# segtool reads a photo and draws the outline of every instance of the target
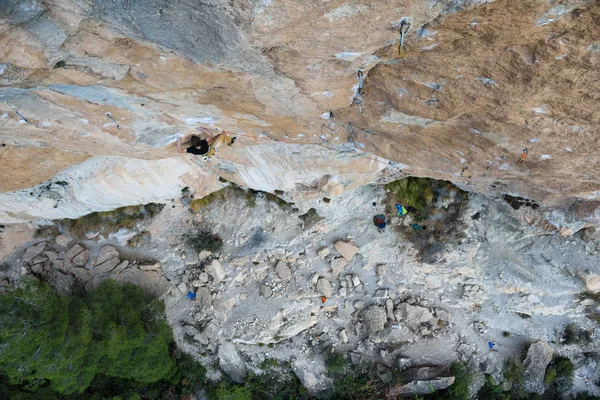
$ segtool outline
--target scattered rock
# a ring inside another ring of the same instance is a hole
[[[590,292],[600,292],[600,275],[589,274],[587,275],[580,274],[581,277],[584,281],[586,285],[586,290]]]
[[[218,352],[219,366],[223,372],[225,372],[231,379],[233,381],[237,383],[242,383],[247,374],[247,370],[244,361],[243,361],[233,343],[229,342],[221,342],[219,346]]]
[[[343,344],[344,343],[348,343],[349,341],[347,334],[345,330],[346,329],[341,329],[339,333],[339,337]]]
[[[376,266],[376,273],[379,278],[381,278],[385,276],[387,272],[387,265],[385,264],[380,264]]]
[[[119,256],[119,252],[113,246],[107,245],[108,246],[103,246],[100,250],[97,257],[93,260],[92,265],[93,266],[99,265],[111,259],[120,257]]]
[[[329,254],[329,248],[327,247],[323,247],[319,249],[317,253],[318,255],[321,259],[325,259]]]
[[[78,244],[76,244],[68,250],[65,255],[65,259],[66,261],[70,261],[76,256],[82,252],[86,250],[86,248]]]
[[[266,285],[262,285],[260,288],[260,295],[266,298],[271,297],[272,293],[272,290],[270,286]]]
[[[32,265],[43,263],[49,259],[47,255],[45,254],[40,254],[31,260],[30,263]]]
[[[214,283],[218,283],[222,281],[225,277],[226,273],[221,264],[218,260],[214,259],[205,265],[205,269],[206,273],[213,279]]]
[[[120,263],[120,260],[117,258],[113,258],[108,260],[101,264],[95,266],[92,271],[94,275],[104,274],[108,273],[115,269]]]
[[[87,262],[89,258],[90,254],[90,250],[85,249],[85,250],[81,252],[71,259],[71,262],[76,266],[84,266]]]
[[[338,240],[333,244],[336,250],[342,257],[348,261],[351,261],[356,254],[358,253],[359,249],[357,245],[351,242],[347,241]]]
[[[55,241],[58,245],[63,246],[67,246],[73,239],[72,237],[64,234],[61,234],[55,238]]]
[[[351,279],[352,279],[352,284],[355,288],[361,285],[361,282],[358,276],[357,275],[353,275]]]
[[[28,248],[27,249],[23,257],[22,258],[24,261],[29,263],[32,260],[37,256],[43,252],[46,246],[47,242],[44,241]]]
[[[319,399],[329,397],[329,393],[331,390],[333,382],[332,382],[331,378],[327,377],[326,372],[322,371],[315,367],[314,363],[310,363],[306,361],[297,361],[292,364],[292,370],[307,390],[308,393],[312,396]]]
[[[157,263],[140,265],[139,264],[139,268],[144,271],[158,271],[161,269],[161,265],[159,262],[155,262]]]
[[[327,278],[321,277],[318,281],[316,287],[317,292],[327,297],[330,297],[332,293],[332,289],[331,284]]]
[[[527,393],[536,393],[541,394],[545,391],[544,379],[546,368],[552,359],[553,353],[553,348],[547,342],[539,341],[532,344],[528,349],[526,358],[524,362],[525,371],[523,375],[523,382],[524,388]]]
[[[291,280],[292,276],[291,271],[289,267],[285,262],[281,261],[280,260],[277,264],[276,269],[276,273],[279,278],[280,279],[284,282],[287,282]]]
[[[421,324],[426,323],[432,322],[435,318],[431,312],[426,308],[420,306],[414,305],[414,306],[407,303],[403,303],[398,306],[398,310],[400,315],[396,315],[397,320],[402,321],[411,329],[414,331],[418,330]]]
[[[386,320],[387,320],[386,311],[382,308],[378,306],[372,306],[367,308],[362,311],[362,319],[366,325],[367,329],[370,333],[375,333],[380,331],[384,329]]]
[[[339,275],[347,265],[347,261],[343,258],[337,258],[332,260],[330,265],[332,270],[332,274],[335,276]]]
[[[84,268],[79,268],[75,267],[68,270],[72,273],[79,279],[83,281],[88,281],[91,277],[91,273],[88,269]]]
[[[72,275],[62,273],[56,270],[53,275],[52,283],[56,290],[59,296],[70,296],[72,293],[72,288],[74,283],[74,279]]]
[[[120,273],[129,266],[129,261],[127,260],[123,260],[118,266],[112,270],[112,274],[115,275]]]
[[[235,267],[240,267],[250,263],[250,257],[248,256],[243,256],[245,257],[240,257],[233,259],[229,262],[229,265]]]
[[[207,250],[202,250],[198,255],[199,261],[201,262],[205,260],[212,255],[212,252]]]

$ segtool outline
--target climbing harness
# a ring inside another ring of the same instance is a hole
[[[363,74],[361,70],[358,70],[359,85],[358,92],[361,96],[362,95],[364,94],[363,81]]]
[[[116,126],[119,130],[123,130],[122,129],[115,119],[112,116],[110,112],[106,112],[105,114],[109,119],[113,121]]]
[[[29,123],[28,119],[23,116],[15,107],[10,104],[5,100],[3,100],[4,103],[20,117],[25,123]]]
[[[399,30],[400,34],[399,44],[398,49],[398,55],[402,57],[402,56],[406,55],[408,51],[404,43],[405,36],[409,29],[411,25],[405,18],[401,22]],[[406,29],[402,29],[405,27],[406,25]]]
[[[467,169],[468,171],[468,167],[466,166],[464,167],[463,167],[461,171],[460,176],[463,176],[463,174]]]

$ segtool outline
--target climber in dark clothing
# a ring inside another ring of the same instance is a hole
[[[191,136],[191,146],[185,149],[185,152],[197,155],[202,155],[207,154],[210,148],[208,141],[197,136]],[[178,152],[184,152],[180,150],[180,141],[178,141]]]
[[[196,155],[205,155],[208,157],[212,156],[220,145],[225,144],[232,146],[236,140],[236,137],[230,137],[225,132],[214,135],[206,128],[201,127],[197,130],[204,132],[206,136],[205,140],[195,135],[191,135],[191,146],[183,150],[181,146],[181,137],[177,137],[177,151],[180,153],[188,153]]]

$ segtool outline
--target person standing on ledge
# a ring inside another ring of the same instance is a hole
[[[206,160],[213,156],[218,148],[223,144],[227,144],[229,147],[233,145],[237,138],[235,137],[230,137],[225,133],[218,133],[214,134],[208,129],[203,127],[195,128],[206,136],[204,139],[196,135],[191,135],[191,144],[192,145],[183,150],[181,145],[182,139],[181,135],[177,139],[177,149],[178,153],[188,153],[196,155],[205,155]]]

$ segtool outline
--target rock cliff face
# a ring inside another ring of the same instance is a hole
[[[220,188],[219,176],[244,186],[267,191],[282,190],[297,199],[336,194],[374,180],[403,173],[449,180],[463,188],[491,196],[509,195],[530,199],[550,208],[596,199],[600,189],[594,174],[598,167],[597,146],[600,84],[596,74],[600,58],[600,7],[595,1],[439,1],[361,2],[219,1],[132,1],[6,0],[0,11],[0,160],[0,221],[10,223],[46,218],[75,217],[94,211],[170,198],[186,185],[202,195]],[[209,163],[175,152],[175,136],[199,125],[235,131],[241,139],[236,146],[219,152]],[[596,222],[596,204],[588,203],[584,211],[555,218],[555,225],[571,227],[567,220]],[[405,38],[407,53],[398,54],[399,27],[403,19],[412,24]],[[358,94],[358,70],[364,71],[364,94]],[[529,153],[523,164],[516,163],[525,147]]]

